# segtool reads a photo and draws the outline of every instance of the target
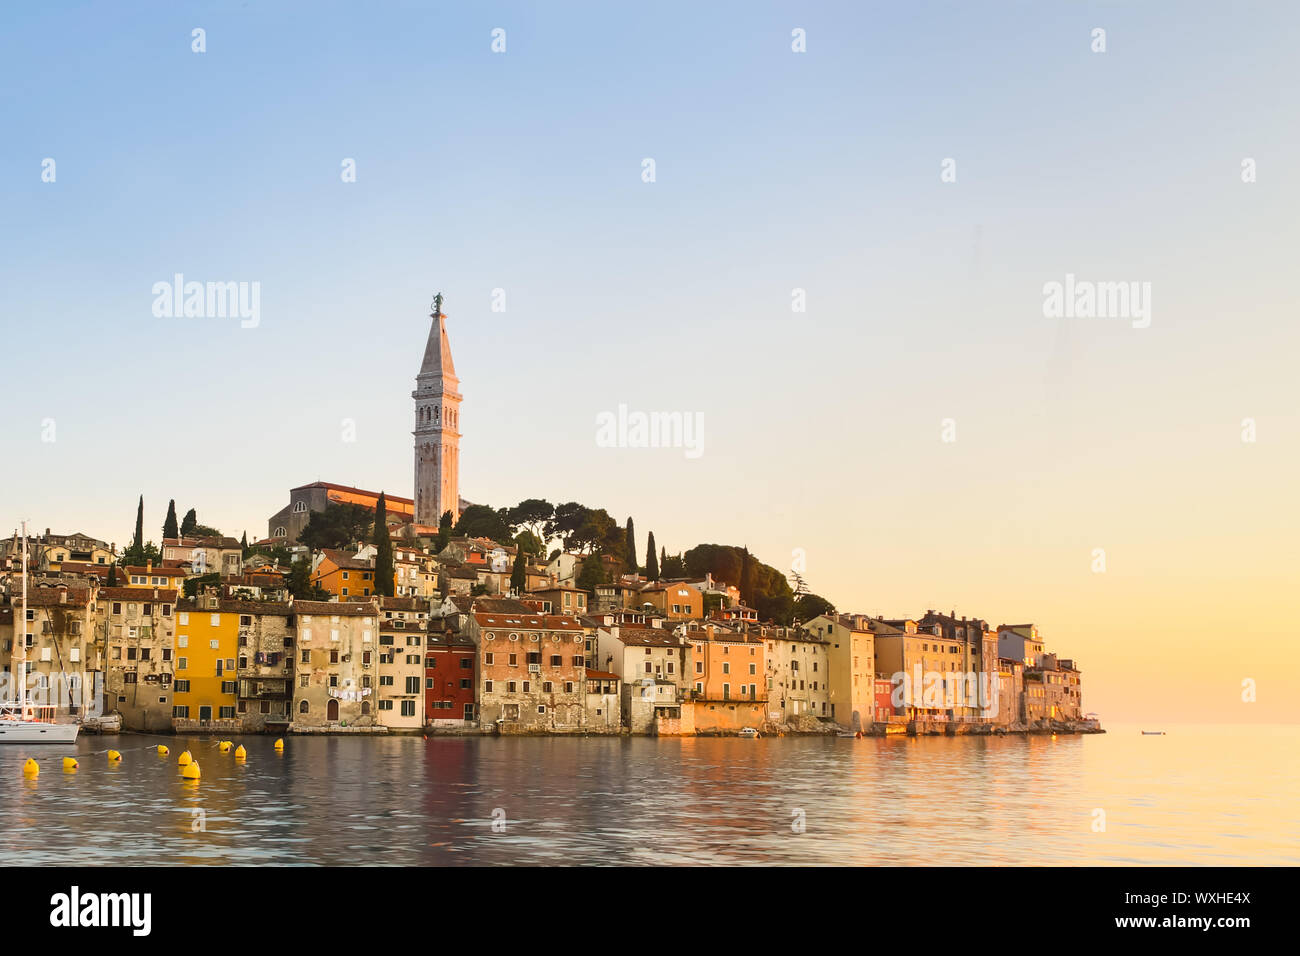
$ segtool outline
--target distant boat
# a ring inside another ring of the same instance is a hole
[[[1162,731],[1141,731],[1141,735],[1158,735],[1162,736],[1167,734]]]
[[[755,738],[759,737],[759,732],[754,727],[745,727],[740,730],[738,735],[741,737],[750,738]]]

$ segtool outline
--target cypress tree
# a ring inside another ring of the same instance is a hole
[[[139,499],[135,528],[132,546],[133,551],[140,553],[143,551],[143,496],[141,495]]]
[[[522,548],[518,548],[516,557],[512,571],[510,582],[510,586],[512,591],[517,594],[522,594],[526,583],[526,565],[525,554]]]
[[[187,536],[192,535],[198,524],[195,509],[191,507],[182,520],[180,528],[180,532],[182,536]]]
[[[661,547],[660,550],[659,563],[656,575],[655,580],[659,580],[660,576],[665,573],[665,569],[667,562],[666,548]]]
[[[659,576],[659,565],[658,558],[655,551],[655,542],[653,532],[649,532],[647,542],[647,548],[645,564],[645,577],[650,580],[657,581]]]
[[[386,499],[382,490],[375,508],[375,522],[372,541],[376,548],[376,555],[374,564],[375,586],[375,593],[384,596],[392,596],[394,592],[394,560],[393,549],[386,522]]]
[[[247,555],[249,548],[246,531],[245,530],[241,536],[241,548],[245,557]]]
[[[117,587],[117,576],[116,572],[117,566],[115,563],[109,565],[108,575],[106,583],[106,587]]]
[[[625,559],[627,566],[627,572],[635,574],[638,570],[636,546],[633,520],[630,515],[627,520],[625,533],[626,541],[626,554]]]
[[[451,510],[447,510],[440,516],[438,533],[435,542],[435,554],[439,553],[446,547],[451,535],[454,521]]]
[[[175,502],[172,498],[169,503],[162,534],[164,539],[170,538],[174,539],[179,537],[179,532],[175,507]]]

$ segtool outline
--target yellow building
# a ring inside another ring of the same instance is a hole
[[[173,728],[178,731],[214,730],[239,731],[241,722],[236,717],[237,695],[237,676],[236,661],[239,653],[240,603],[221,601],[210,591],[195,599],[188,599],[178,602],[175,635],[175,666],[173,686]]]

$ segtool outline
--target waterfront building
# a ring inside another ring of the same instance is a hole
[[[585,707],[585,728],[588,732],[599,733],[618,733],[622,730],[621,707],[621,682],[617,674],[588,668],[585,672],[586,682],[584,703]]]
[[[12,673],[15,642],[24,641],[24,676],[29,698],[36,706],[54,706],[59,714],[83,715],[96,702],[89,696],[99,692],[97,681],[103,670],[102,644],[96,639],[97,599],[94,587],[59,585],[28,587],[26,621],[21,619],[21,583],[15,589],[12,582],[6,599],[10,610],[0,649],[5,671]],[[16,682],[7,692],[17,695]]]
[[[460,728],[474,725],[477,720],[476,698],[477,678],[475,663],[478,657],[473,639],[466,634],[461,635],[450,617],[430,621],[426,638],[425,659],[425,719],[428,725],[435,728]]]
[[[103,712],[120,714],[123,729],[145,732],[171,731],[174,713],[173,706],[178,590],[171,588],[134,586],[100,588],[97,593],[96,632],[105,656]]]
[[[328,602],[294,600],[293,607],[297,632],[292,731],[296,729],[319,729],[341,726],[373,726],[375,693],[374,671],[378,609],[373,601]]]
[[[997,631],[999,656],[1005,658],[1021,659],[1027,668],[1037,667],[1044,652],[1044,643],[1039,634],[1036,626],[1032,624],[1008,625],[998,625]]]
[[[745,727],[759,728],[766,722],[768,695],[767,682],[766,641],[745,631],[734,631],[709,623],[702,627],[685,630],[685,636],[691,648],[689,706],[693,712],[689,722],[696,731],[735,731]]]
[[[173,711],[172,728],[179,732],[202,730],[237,732],[242,728],[237,716],[239,629],[239,602],[222,602],[213,588],[206,588],[198,597],[178,600],[175,636],[175,673],[172,697]]]
[[[377,677],[377,713],[379,724],[394,729],[417,730],[425,724],[425,671],[424,656],[429,614],[429,602],[417,597],[394,597],[380,597],[378,666],[375,670]]]
[[[682,704],[688,697],[690,648],[684,636],[661,628],[627,626],[615,623],[598,628],[596,640],[599,670],[617,675],[621,682],[621,722],[634,734],[655,733],[657,721],[682,721]]]
[[[875,640],[877,666],[881,674],[895,680],[899,673],[905,677],[904,713],[910,718],[945,723],[969,716],[977,720],[980,708],[967,706],[970,696],[963,650],[969,646],[966,641],[944,636],[943,627],[937,623],[925,627],[912,619],[896,619],[879,622],[891,628],[890,632],[877,634]],[[976,705],[978,705],[978,680],[974,688]]]
[[[237,634],[236,689],[236,716],[243,732],[284,732],[292,720],[294,656],[293,608],[291,602],[224,599],[219,602],[220,612],[236,616]]]
[[[806,715],[826,719],[830,718],[830,658],[827,640],[801,628],[765,628],[766,654],[766,682],[769,719],[778,722],[793,722]]]
[[[583,646],[583,630],[576,618],[558,615],[522,614],[493,614],[474,612],[470,619],[470,633],[479,655],[478,708],[482,724],[496,724],[503,733],[581,731],[585,725],[584,688],[586,664]]]
[[[803,627],[810,635],[825,641],[828,655],[829,715],[831,720],[855,732],[869,729],[875,709],[874,682],[878,671],[876,644],[879,635],[892,633],[894,629],[865,615],[822,614],[805,623]]]

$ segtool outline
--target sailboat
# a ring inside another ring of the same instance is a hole
[[[79,730],[78,723],[58,723],[53,720],[53,708],[41,707],[42,719],[36,716],[28,696],[26,666],[26,652],[28,545],[26,521],[22,523],[22,585],[21,615],[15,619],[11,673],[17,686],[16,700],[13,706],[5,708],[0,714],[0,744],[70,744],[76,741]]]

